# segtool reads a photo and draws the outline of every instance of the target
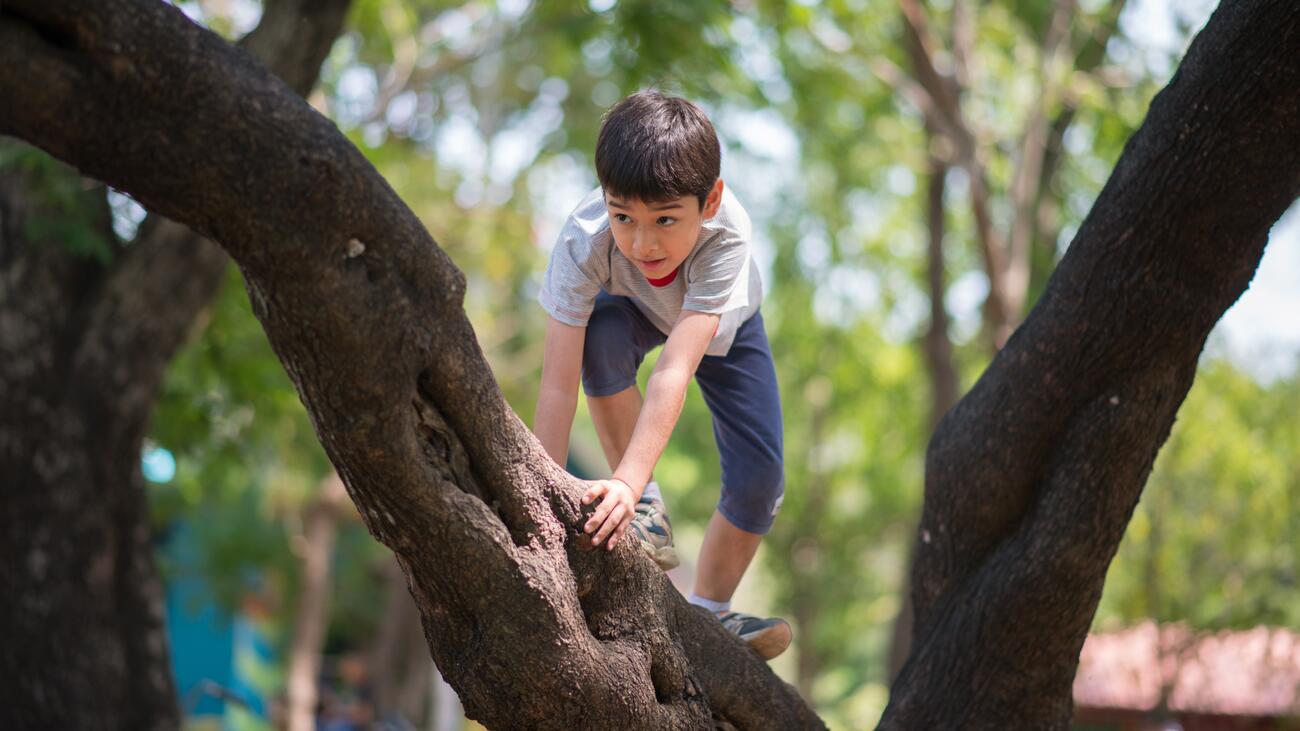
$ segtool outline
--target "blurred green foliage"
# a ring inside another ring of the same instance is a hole
[[[602,111],[624,94],[650,84],[689,96],[709,109],[724,143],[724,176],[754,217],[767,292],[764,313],[782,387],[787,447],[787,499],[753,576],[770,609],[796,622],[796,647],[779,670],[806,693],[834,728],[873,724],[885,701],[886,657],[921,490],[930,395],[918,339],[926,326],[925,142],[919,112],[872,70],[877,58],[907,68],[897,4],[883,0],[680,2],[459,2],[358,0],[312,100],[360,147],[465,272],[469,282],[466,309],[505,395],[526,422],[532,422],[545,317],[534,299],[558,220],[595,182],[589,163]],[[1110,573],[1098,620],[1102,626],[1150,617],[1208,628],[1266,623],[1300,627],[1300,608],[1292,601],[1300,558],[1300,434],[1293,415],[1300,398],[1300,374],[1260,384],[1223,356],[1205,362]],[[170,367],[150,439],[178,457],[176,479],[151,489],[158,525],[188,516],[204,547],[203,571],[228,605],[253,590],[272,596],[281,621],[291,618],[298,567],[291,549],[297,517],[329,469],[297,397],[252,315],[235,269],[192,342]],[[1152,67],[1123,29],[1066,81],[1071,108],[1061,167],[1043,194],[1053,202],[1059,238],[1036,242],[1034,295],[1067,244],[1169,69]],[[986,154],[996,218],[1002,221],[1022,121],[1040,91],[1040,41],[1052,4],[1044,0],[1010,0],[977,4],[971,85],[963,102]],[[716,503],[720,474],[707,410],[694,387],[657,473],[677,525],[702,525]],[[978,334],[982,276],[962,173],[948,179],[946,256],[958,370],[968,386],[989,360]],[[378,621],[376,564],[385,554],[354,520],[340,534],[331,636],[335,642],[365,644]],[[1114,18],[1114,4],[1085,2],[1070,33],[1073,49],[1085,49]],[[188,4],[229,37],[239,25],[214,3]],[[952,2],[932,3],[934,28],[947,28]],[[598,456],[591,429],[580,413],[576,439]],[[71,196],[63,178],[50,178],[52,198]],[[94,254],[72,232],[44,231]],[[3,161],[40,169],[41,161]]]
[[[1262,385],[1225,360],[1216,359],[1203,364],[1170,437],[1162,451],[1109,574],[1097,621],[1103,626],[1121,624],[1146,616],[1162,622],[1183,622],[1195,629],[1249,628],[1261,624],[1300,628],[1300,607],[1294,599],[1300,583],[1300,425],[1294,416],[1300,400],[1300,372]]]

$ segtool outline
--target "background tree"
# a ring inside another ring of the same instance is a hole
[[[1202,368],[1148,482],[1109,574],[1096,621],[1103,629],[1116,629],[1145,619],[1187,630],[1179,644],[1158,648],[1163,668],[1178,668],[1186,659],[1185,650],[1208,634],[1260,626],[1295,627],[1300,620],[1295,603],[1287,600],[1297,582],[1298,553],[1292,537],[1296,533],[1300,464],[1292,445],[1297,444],[1296,422],[1292,415],[1299,394],[1297,374],[1262,384],[1226,360],[1216,358]],[[1165,687],[1165,702],[1173,687]],[[1165,678],[1178,677],[1166,670]]]
[[[105,189],[24,146],[5,139],[6,174],[0,181],[4,225],[0,235],[0,442],[0,471],[6,476],[0,498],[4,524],[3,554],[13,563],[0,576],[4,595],[23,599],[3,603],[0,624],[11,638],[1,666],[4,714],[18,727],[173,728],[179,723],[140,467],[142,444],[165,366],[220,283],[227,259],[220,247],[161,217],[146,221],[134,241],[121,241],[114,232]],[[269,3],[261,25],[243,41],[299,93],[306,94],[342,23],[346,2],[306,3]],[[6,78],[29,83],[47,77],[38,57],[8,58]],[[7,6],[0,10],[0,33],[26,39],[33,31]],[[13,93],[6,107],[34,103],[31,93]]]

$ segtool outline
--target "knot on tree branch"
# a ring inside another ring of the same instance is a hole
[[[467,452],[459,437],[443,417],[436,406],[422,392],[419,397],[413,398],[411,402],[416,418],[416,427],[424,439],[421,443],[425,456],[443,478],[467,493],[477,497],[490,505],[494,502],[492,498],[479,482],[475,474]]]

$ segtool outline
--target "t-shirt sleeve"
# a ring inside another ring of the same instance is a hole
[[[693,260],[687,272],[687,286],[682,309],[720,315],[728,311],[746,307],[748,303],[747,281],[750,261],[748,241],[727,231],[722,231],[716,238],[705,243]]]
[[[602,285],[609,277],[608,254],[602,256],[600,250],[571,217],[563,228],[551,255],[538,298],[541,305],[557,321],[574,326],[586,326],[594,307],[595,299]]]

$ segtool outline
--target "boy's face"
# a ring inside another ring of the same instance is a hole
[[[685,196],[673,200],[648,203],[640,200],[621,198],[606,193],[605,197],[612,235],[619,250],[647,279],[660,280],[670,276],[694,248],[703,222],[716,214],[721,201],[723,182],[719,178],[708,195],[702,211],[696,196]]]

